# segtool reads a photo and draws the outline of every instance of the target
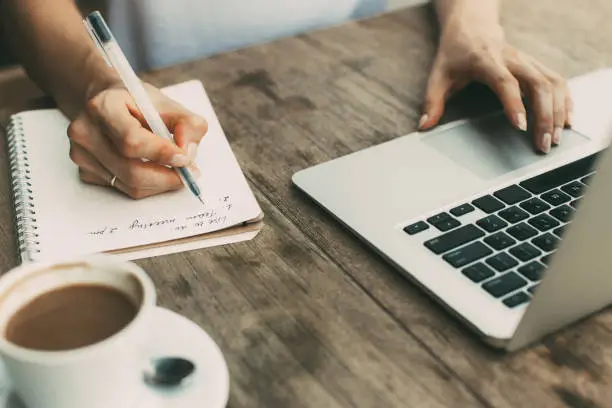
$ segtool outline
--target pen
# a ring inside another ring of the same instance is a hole
[[[153,133],[173,141],[174,139],[149,98],[147,93],[138,77],[130,65],[119,45],[116,41],[104,19],[99,11],[94,11],[85,18],[84,23],[87,31],[109,65],[115,69],[140,110]],[[183,183],[204,205],[201,195],[201,191],[189,169],[185,167],[174,167]]]

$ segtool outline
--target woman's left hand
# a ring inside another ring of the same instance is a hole
[[[570,125],[573,105],[567,83],[561,76],[544,66],[533,58],[507,44],[502,28],[497,24],[482,25],[463,22],[444,27],[441,37],[439,49],[429,78],[423,113],[418,127],[424,130],[436,125],[442,116],[447,99],[472,81],[477,81],[488,85],[497,95],[504,107],[504,111],[512,124],[523,131],[527,130],[526,110],[522,100],[522,93],[526,95],[533,110],[534,124],[533,135],[536,148],[547,154],[552,146],[561,142],[563,128]]]

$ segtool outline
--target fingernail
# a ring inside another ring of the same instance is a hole
[[[426,123],[429,118],[428,114],[423,114],[421,118],[420,119],[418,127],[421,128],[422,128],[425,123]]]
[[[188,157],[182,154],[176,154],[171,158],[170,165],[174,167],[183,167],[189,165],[190,161]]]
[[[194,161],[197,155],[197,147],[196,143],[193,143],[193,142],[189,144],[187,152],[188,154],[188,158],[192,161]]]
[[[560,144],[560,143],[562,136],[562,128],[558,127],[554,129],[554,131],[552,141],[552,143],[556,145]]]
[[[517,126],[520,130],[525,131],[527,131],[527,127],[526,116],[524,113],[518,113],[517,116]]]
[[[568,122],[569,126],[572,126],[573,122],[573,112],[569,111],[571,112],[568,112]]]
[[[541,148],[544,153],[549,153],[550,149],[551,141],[551,134],[549,133],[545,133],[542,137],[541,144],[542,144]]]

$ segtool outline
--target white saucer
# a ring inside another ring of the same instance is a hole
[[[221,351],[213,340],[199,326],[187,319],[169,310],[158,307],[156,311],[156,320],[151,337],[155,341],[148,345],[150,356],[178,356],[188,358],[196,364],[196,370],[190,382],[183,388],[167,391],[153,389],[143,383],[140,393],[141,397],[134,408],[223,408],[227,405],[229,396],[229,371]],[[0,362],[0,408],[24,408],[11,391],[8,382],[4,368]]]

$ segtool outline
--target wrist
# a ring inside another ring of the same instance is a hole
[[[450,18],[441,26],[440,33],[440,41],[444,42],[447,40],[453,42],[463,39],[472,42],[479,42],[485,40],[492,40],[498,42],[504,41],[505,35],[503,28],[499,22],[489,19],[483,19],[477,16],[472,17],[462,16]]]
[[[80,100],[85,103],[104,90],[115,86],[122,83],[120,77],[113,68],[108,65],[100,54],[96,53],[91,53],[86,60],[86,65],[85,86]]]
[[[74,120],[80,113],[88,101],[103,90],[113,86],[120,82],[120,79],[114,70],[106,64],[102,56],[97,51],[97,49],[89,50],[80,60],[80,75],[75,78],[69,79],[70,86],[67,87],[60,82],[56,92],[50,92],[56,101],[58,106],[69,119]]]
[[[503,30],[500,21],[500,5],[498,0],[490,0],[483,2],[479,0],[436,0],[436,8],[440,29],[440,34],[444,35],[447,33],[455,34],[468,33],[487,33],[497,35],[503,34]]]

